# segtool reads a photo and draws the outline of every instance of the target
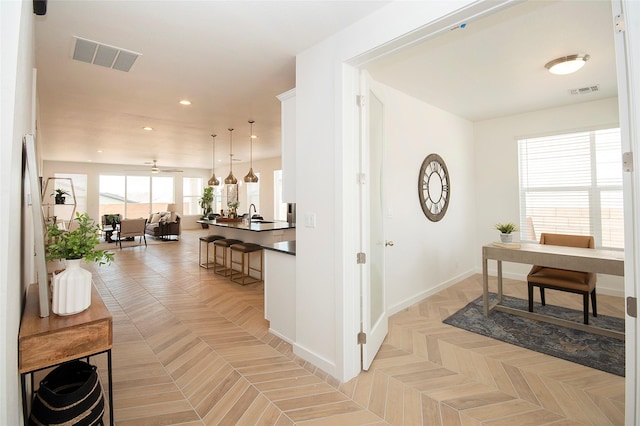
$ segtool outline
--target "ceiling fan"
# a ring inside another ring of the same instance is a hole
[[[179,173],[183,172],[183,170],[177,169],[160,169],[157,165],[157,160],[153,160],[153,163],[147,162],[144,164],[152,164],[151,171],[151,173],[160,173],[158,172],[167,173]]]

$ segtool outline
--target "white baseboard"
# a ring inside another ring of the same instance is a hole
[[[315,367],[319,368],[324,372],[335,378],[341,376],[337,370],[336,364],[319,355],[303,346],[296,343],[292,343],[293,349],[294,354],[307,361],[314,365]]]
[[[472,270],[466,272],[454,277],[431,288],[419,293],[392,306],[387,306],[387,313],[389,316],[401,311],[419,302],[424,299],[441,291],[475,274],[476,273]]]
[[[292,346],[296,346],[295,345],[294,341],[289,338],[270,328],[269,329],[269,333],[270,333],[288,343],[292,345]]]

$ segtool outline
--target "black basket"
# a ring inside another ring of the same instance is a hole
[[[34,398],[31,413],[29,420],[29,425],[49,425],[54,424],[77,425],[92,425],[103,424],[104,406],[104,393],[95,367],[83,361],[73,361],[59,366],[52,371],[42,380]]]

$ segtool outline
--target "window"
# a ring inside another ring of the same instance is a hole
[[[150,210],[150,177],[146,176],[126,176],[126,183],[125,214],[126,218],[148,217]]]
[[[122,176],[100,175],[99,182],[100,197],[99,202],[99,213],[100,217],[106,214],[118,214],[126,218],[147,218],[152,212],[165,211],[168,205],[174,203],[174,178],[157,176],[152,177],[146,176]]]
[[[518,140],[520,167],[521,236],[523,240],[538,241],[541,232],[585,235],[594,235],[597,247],[612,249],[624,249],[621,147],[620,132],[618,128]]]
[[[151,180],[151,211],[150,213],[162,211],[166,211],[168,205],[174,203],[174,177],[157,176],[153,176]]]
[[[99,180],[99,216],[101,217],[106,214],[119,214],[123,217],[125,217],[125,176],[120,176],[100,175]]]
[[[76,212],[81,213],[87,213],[87,174],[81,174],[55,173],[53,177],[60,178],[68,178],[72,181],[74,189],[76,200]],[[62,188],[71,193],[71,187],[67,188]]]
[[[202,209],[200,208],[199,201],[203,191],[203,178],[191,178],[185,177],[183,180],[183,215],[202,215]]]

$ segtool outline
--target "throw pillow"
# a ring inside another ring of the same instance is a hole
[[[158,213],[154,213],[150,222],[151,223],[158,223],[160,219],[160,214]]]

